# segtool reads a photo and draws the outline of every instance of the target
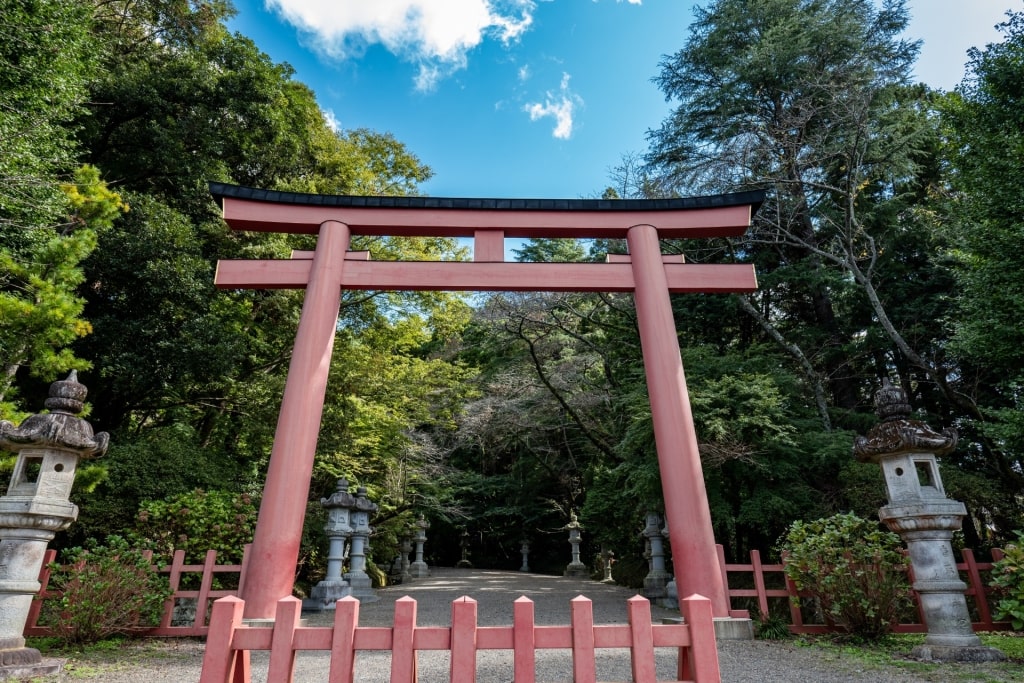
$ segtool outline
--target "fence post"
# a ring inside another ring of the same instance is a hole
[[[766,592],[766,587],[761,559],[759,551],[755,549],[750,552],[754,582],[758,601],[758,608],[762,619],[768,618],[769,614],[769,607]]]
[[[235,597],[226,597],[214,602],[199,683],[250,683],[250,671],[248,651],[236,651],[231,648],[234,631],[241,625],[245,602]]]
[[[680,671],[680,674],[689,673],[691,679],[697,683],[720,683],[721,679],[717,650],[711,604],[710,600],[698,594],[694,594],[682,600],[682,613],[690,633],[690,644],[688,661],[689,672]],[[680,656],[680,664],[684,660]]]
[[[205,560],[202,571],[200,587],[196,601],[196,614],[193,623],[193,628],[198,628],[206,625],[206,615],[210,593],[212,586],[216,563],[217,551],[211,549],[206,552]]]
[[[407,596],[398,599],[395,603],[392,636],[392,654],[391,683],[415,683],[417,674],[416,654],[413,648],[416,623],[417,605],[415,600]]]
[[[992,619],[984,583],[981,578],[980,571],[972,550],[965,548],[961,552],[965,564],[970,588],[967,593],[972,594],[978,611],[979,619],[985,630],[992,630]]]
[[[355,631],[358,626],[359,610],[359,600],[351,596],[347,596],[337,600],[332,638],[330,667],[329,674],[329,683],[353,683],[354,677],[355,649]]]
[[[535,683],[536,677],[536,662],[534,604],[529,598],[522,596],[514,601],[513,612],[514,683]]]
[[[173,551],[171,567],[165,570],[158,570],[155,566],[153,571],[166,571],[168,574],[168,578],[171,597],[165,602],[159,628],[166,628],[170,627],[177,599],[174,595],[179,591],[182,568],[184,561],[185,551],[181,549]],[[152,551],[143,551],[148,552],[152,555]]]
[[[630,651],[632,676],[634,683],[656,683],[656,675],[655,656],[653,644],[653,631],[650,604],[646,598],[637,595],[627,601],[628,621],[630,625],[631,647]]]
[[[295,629],[299,626],[301,615],[301,601],[293,596],[289,596],[278,600],[271,642],[271,648],[268,669],[267,680],[276,683],[292,683],[294,676],[295,659],[296,653],[293,646]]]
[[[40,569],[39,578],[40,588],[36,596],[33,600],[30,606],[26,623],[25,634],[30,633],[30,629],[35,629],[38,625],[38,621],[43,603],[47,596],[48,585],[51,574],[50,565],[55,561],[56,555],[56,550],[51,549],[47,549],[44,554],[43,562]]]
[[[728,578],[728,571],[726,568],[726,559],[723,544],[716,544],[716,551],[727,603],[728,610],[731,612],[732,608],[731,594],[730,593]]]
[[[571,600],[572,655],[573,665],[574,683],[595,683],[596,677],[595,642],[593,623],[593,606],[591,601],[583,596],[579,596]]]
[[[450,655],[450,681],[457,681],[461,683],[475,683],[476,675],[477,602],[473,599],[465,596],[453,601],[452,606],[451,650]]]
[[[791,620],[791,632],[800,633],[798,629],[803,627],[803,621],[799,601],[799,591],[796,585],[785,570],[785,566],[788,558],[788,553],[783,552],[781,558],[785,586],[789,596],[788,598]]]

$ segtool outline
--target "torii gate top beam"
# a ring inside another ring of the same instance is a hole
[[[223,208],[224,218],[231,228],[238,230],[317,234],[323,222],[331,220],[346,224],[353,235],[429,236],[434,237],[472,237],[480,230],[500,230],[508,238],[596,238],[623,239],[631,226],[645,224],[656,226],[660,238],[698,238],[740,236],[749,228],[753,214],[764,200],[764,191],[755,191],[702,197],[647,200],[561,199],[482,199],[419,197],[378,197],[307,194],[264,190],[210,182],[210,192]]]

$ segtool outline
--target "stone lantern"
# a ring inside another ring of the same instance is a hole
[[[350,514],[356,506],[356,498],[349,491],[349,482],[343,478],[336,481],[336,491],[326,498],[321,499],[321,504],[328,512],[328,519],[324,528],[329,540],[326,575],[324,579],[311,589],[309,599],[304,606],[306,609],[321,610],[335,609],[337,600],[352,594],[351,586],[343,577],[342,572],[345,553],[346,540],[352,535],[353,530],[350,524]]]
[[[411,563],[409,556],[413,549],[412,537],[407,535],[402,537],[400,544],[401,580],[404,582],[411,581],[413,577],[410,572]]]
[[[523,539],[521,543],[520,551],[522,558],[522,563],[519,569],[520,572],[530,572],[528,561],[530,550],[530,545],[529,540]]]
[[[563,572],[563,576],[577,578],[589,578],[589,573],[586,566],[580,559],[580,544],[582,540],[581,533],[582,526],[579,523],[575,512],[573,510],[570,515],[570,522],[563,529],[569,531],[569,542],[572,546],[572,558],[570,563]]]
[[[419,519],[415,522],[416,528],[413,538],[415,545],[415,560],[410,566],[410,574],[415,578],[425,578],[429,576],[429,570],[428,566],[424,560],[424,544],[426,540],[426,530],[430,525],[421,513]]]
[[[649,572],[644,579],[644,597],[661,599],[666,597],[666,586],[672,578],[665,568],[665,558],[660,517],[657,513],[649,512],[646,516],[646,524],[641,534],[646,540],[649,545],[650,552],[649,565]]]
[[[344,577],[351,587],[351,596],[356,598],[363,602],[375,602],[379,597],[372,591],[372,581],[365,570],[366,564],[366,550],[368,546],[368,540],[372,529],[369,524],[370,513],[376,511],[378,506],[367,498],[367,491],[365,487],[359,486],[356,492],[355,499],[350,516],[351,532],[350,555],[350,570]]]
[[[616,583],[613,577],[613,565],[615,561],[615,553],[610,549],[603,546],[600,554],[603,573],[603,576],[601,580],[602,583],[612,584]]]
[[[0,678],[25,677],[54,673],[60,669],[60,664],[43,662],[38,650],[26,647],[23,634],[33,597],[41,587],[38,578],[48,543],[58,531],[65,529],[77,518],[78,508],[69,499],[79,458],[103,455],[110,439],[107,433],[94,434],[90,424],[79,417],[87,391],[73,370],[66,379],[52,383],[44,406],[51,412],[30,416],[17,427],[6,421],[0,421],[0,447],[16,453],[17,457],[7,495],[0,497]]]
[[[913,586],[919,597],[928,634],[923,645],[914,648],[913,655],[921,659],[945,661],[993,661],[1005,658],[997,649],[984,647],[973,631],[964,593],[968,586],[960,580],[950,541],[955,531],[961,528],[966,509],[962,503],[945,497],[936,457],[951,452],[957,443],[957,433],[950,428],[936,433],[924,422],[910,419],[911,409],[904,391],[886,380],[875,396],[876,413],[882,422],[869,431],[867,437],[857,437],[853,450],[858,461],[878,463],[882,468],[890,504],[879,509],[879,518],[906,543],[915,577]]]
[[[473,566],[469,558],[470,533],[464,529],[461,534],[460,542],[461,558],[456,564],[456,568],[472,568]]]

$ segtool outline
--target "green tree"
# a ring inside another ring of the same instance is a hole
[[[70,122],[82,115],[88,96],[87,85],[95,67],[95,46],[90,40],[90,4],[50,0],[1,0],[0,5],[0,244],[18,255],[30,251],[48,238],[43,230],[63,220],[67,209],[61,183],[70,182],[72,171],[77,167],[75,131]]]
[[[577,239],[553,239],[531,238],[519,248],[514,249],[513,253],[517,261],[522,262],[576,262],[583,261],[586,255],[585,247]]]
[[[995,474],[1004,501],[1018,500],[1024,488],[1024,442],[1022,429],[1020,388],[1024,382],[1024,342],[1018,321],[1024,313],[1024,286],[1019,279],[1022,263],[1019,245],[1024,235],[1024,200],[1015,182],[1024,170],[1024,12],[1013,12],[999,27],[1004,41],[969,51],[968,75],[958,89],[943,101],[942,114],[948,136],[949,154],[953,168],[950,218],[944,231],[950,240],[950,255],[954,259],[957,288],[957,309],[949,318],[954,331],[950,347],[960,359],[964,375],[971,379],[981,407],[966,426],[981,437],[983,447],[960,462],[969,471]],[[1007,531],[1020,525],[1020,505],[985,505],[1001,529]]]
[[[80,155],[100,167],[133,209],[96,234],[93,249],[81,262],[82,277],[67,285],[86,304],[74,316],[90,334],[71,346],[90,391],[94,427],[112,432],[114,446],[104,460],[107,477],[93,492],[77,492],[84,512],[71,533],[75,538],[121,531],[132,525],[140,503],[201,489],[258,494],[303,299],[302,291],[218,291],[213,285],[215,261],[230,258],[287,258],[292,250],[313,248],[311,236],[233,233],[224,225],[206,187],[210,179],[278,189],[334,193],[413,193],[432,171],[390,133],[332,130],[308,87],[293,80],[290,66],[275,63],[248,39],[228,31],[223,23],[233,12],[228,1],[108,0],[75,5],[89,9],[79,26],[97,53],[86,91],[89,106],[68,111]],[[313,496],[329,493],[332,476],[343,473],[389,495],[389,515],[444,489],[442,479],[434,475],[433,433],[447,429],[466,368],[444,360],[445,346],[458,335],[469,313],[462,296],[442,293],[359,292],[345,295],[333,385],[345,384],[345,391],[329,397],[326,415],[351,422],[326,425]],[[382,259],[464,259],[466,251],[449,239],[357,238],[352,245]],[[391,481],[392,464],[401,464],[408,476]],[[375,378],[380,368],[390,368],[384,385]],[[25,264],[42,269],[40,259],[27,255]],[[28,386],[21,372],[14,385]]]
[[[67,215],[63,224],[39,226],[31,248],[20,250],[0,248],[0,319],[5,320],[0,332],[0,414],[12,416],[16,405],[10,400],[18,370],[26,367],[33,376],[46,379],[70,368],[82,370],[90,366],[89,361],[73,355],[70,343],[92,331],[90,323],[82,317],[84,301],[75,291],[84,279],[81,263],[96,247],[99,233],[110,228],[115,217],[128,208],[117,194],[108,189],[95,168],[86,166],[76,171],[74,182],[62,185]]]
[[[857,342],[867,325],[876,328],[909,366],[942,387],[943,371],[908,340],[903,321],[895,318],[891,302],[906,299],[883,292],[886,229],[895,212],[887,202],[916,182],[917,163],[930,131],[919,91],[906,87],[918,45],[900,38],[908,19],[905,2],[770,0],[755,3],[720,0],[697,12],[685,48],[663,60],[656,84],[679,105],[658,130],[651,132],[649,160],[676,188],[688,192],[760,186],[773,190],[748,240],[736,246],[737,256],[757,263],[762,289],[743,306],[768,335],[784,346],[816,394],[825,426],[831,426],[822,401],[846,410],[855,409],[863,399],[856,373],[874,351]]]

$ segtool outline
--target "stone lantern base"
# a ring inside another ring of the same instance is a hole
[[[39,651],[33,648],[20,646],[9,649],[0,649],[0,680],[19,680],[60,674],[63,668],[64,660],[48,658],[44,660]]]
[[[586,565],[579,563],[569,563],[563,573],[563,577],[574,578],[590,578],[590,573]]]
[[[665,570],[659,571],[655,570],[650,572],[644,579],[643,596],[656,602],[666,597],[668,584],[673,578]]]
[[[916,659],[924,661],[974,663],[1006,661],[1006,655],[997,649],[985,646],[925,645],[916,646],[911,652],[911,656]]]
[[[337,600],[352,595],[352,589],[348,582],[341,579],[324,579],[311,589],[310,596],[302,601],[302,610],[307,611],[327,611],[336,609]]]

